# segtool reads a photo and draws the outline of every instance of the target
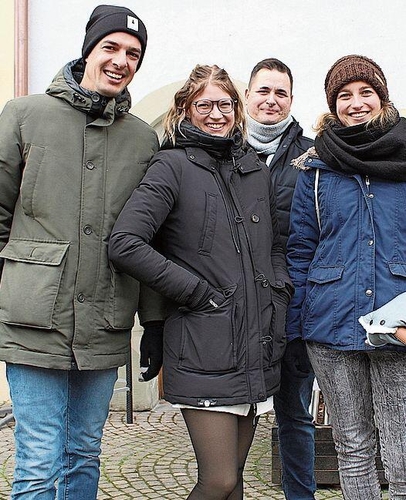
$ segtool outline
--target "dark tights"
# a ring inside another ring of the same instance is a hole
[[[257,420],[253,415],[252,409],[247,417],[222,412],[188,409],[182,409],[182,414],[187,426],[197,460],[198,470],[198,479],[197,483],[187,498],[191,500],[243,500],[243,471],[247,456],[254,436]]]

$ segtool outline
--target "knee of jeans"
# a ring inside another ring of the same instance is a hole
[[[38,450],[33,450],[33,452],[29,454],[16,452],[15,460],[14,481],[16,483],[20,482],[37,484],[52,485],[58,478],[61,467],[60,456],[51,455],[47,452],[41,452]]]

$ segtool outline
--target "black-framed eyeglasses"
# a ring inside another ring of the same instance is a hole
[[[220,99],[221,100],[214,101],[207,99],[203,99],[195,101],[192,103],[195,107],[197,112],[202,115],[208,115],[213,109],[215,103],[219,111],[223,114],[227,114],[231,113],[234,109],[235,103],[238,101],[230,98]]]

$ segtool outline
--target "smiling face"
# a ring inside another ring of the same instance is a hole
[[[215,103],[210,113],[206,115],[199,114],[196,109],[195,105],[192,104],[189,109],[186,115],[194,126],[209,134],[224,137],[229,136],[234,128],[235,122],[235,113],[233,109],[230,113],[223,114]],[[230,95],[219,87],[211,83],[209,83],[202,93],[197,95],[193,102],[205,99],[212,101],[219,101],[223,99],[231,99]]]
[[[290,112],[293,97],[291,93],[291,85],[289,77],[287,73],[283,73],[275,69],[271,70],[263,68],[256,74],[251,83],[250,88],[246,90],[245,96],[246,100],[246,109],[249,116],[258,122],[267,125],[274,125],[287,118]]]
[[[100,94],[107,97],[114,97],[120,94],[131,81],[137,68],[141,54],[141,43],[137,38],[127,33],[121,32],[117,32],[108,35],[98,42],[89,55],[86,60],[85,72],[81,82],[81,86],[89,90],[98,92]]]
[[[341,123],[346,126],[351,126],[367,122],[379,113],[382,107],[379,96],[371,85],[363,81],[356,81],[345,85],[340,90],[337,96],[336,103],[336,113]]]

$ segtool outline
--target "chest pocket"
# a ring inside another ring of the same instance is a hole
[[[203,228],[201,237],[199,243],[199,248],[198,253],[201,254],[206,255],[210,254],[212,249],[215,233],[217,219],[218,201],[218,194],[206,193],[205,208],[205,216]]]

